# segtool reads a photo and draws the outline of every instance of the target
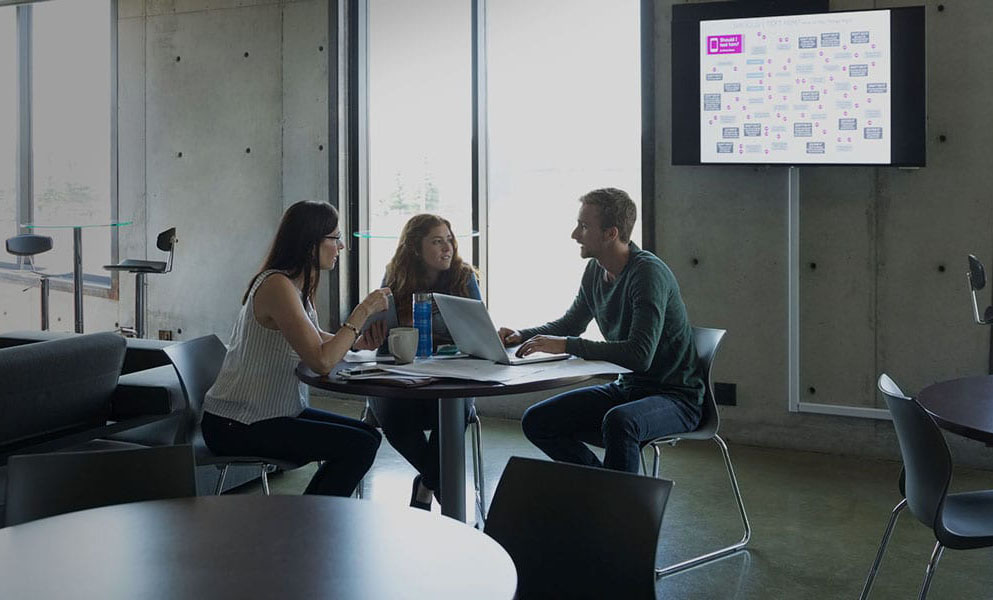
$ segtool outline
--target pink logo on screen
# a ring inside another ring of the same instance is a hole
[[[739,34],[734,35],[707,36],[707,55],[720,54],[740,54],[743,50],[743,36]]]

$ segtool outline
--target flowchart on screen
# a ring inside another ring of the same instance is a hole
[[[784,17],[704,21],[700,22],[701,162],[727,162],[884,164],[890,162],[891,88],[890,20],[887,10]]]

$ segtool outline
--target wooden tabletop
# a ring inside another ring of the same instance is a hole
[[[340,380],[336,375],[339,370],[353,366],[345,362],[339,362],[328,376],[320,376],[300,362],[295,372],[300,380],[311,386],[341,393],[365,396],[399,396],[412,399],[469,398],[489,396],[497,396],[546,390],[578,384],[593,379],[592,375],[553,377],[539,381],[506,384],[491,382],[451,379],[443,379],[427,385],[414,387],[401,387],[382,384]]]
[[[95,598],[108,599],[251,598],[364,600],[401,598],[508,599],[514,597],[517,575],[509,555],[488,536],[457,521],[413,509],[386,506],[366,500],[312,496],[278,496],[232,495],[133,503],[76,512],[0,529],[0,598]]]
[[[976,376],[951,380],[934,384],[921,391],[917,398],[918,402],[930,413],[941,427],[957,434],[993,445],[993,376]]]

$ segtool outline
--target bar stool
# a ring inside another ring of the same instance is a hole
[[[33,256],[49,251],[53,248],[53,241],[51,237],[32,234],[23,234],[6,239],[5,243],[7,252],[13,255],[27,258],[26,262],[31,266],[30,270],[34,272]],[[43,331],[49,329],[49,294],[50,288],[49,275],[40,274],[41,299],[40,303],[41,317],[41,327]]]
[[[158,234],[156,243],[157,249],[169,253],[168,262],[131,259],[127,259],[115,265],[104,265],[104,269],[111,271],[125,271],[136,275],[135,298],[135,331],[138,338],[145,338],[145,311],[146,303],[145,278],[147,274],[161,274],[170,272],[172,267],[174,248],[177,241],[175,226]]]

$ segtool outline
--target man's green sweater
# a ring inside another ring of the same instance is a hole
[[[619,383],[623,388],[643,392],[673,394],[699,405],[703,401],[704,385],[699,369],[690,325],[676,279],[670,269],[656,256],[629,242],[630,258],[615,280],[608,283],[605,270],[594,258],[588,261],[577,297],[564,316],[539,327],[521,330],[522,339],[526,340],[536,335],[567,336],[566,351],[583,359],[608,361],[634,371],[620,376]],[[591,319],[595,319],[606,341],[600,342],[586,340],[578,337],[585,330]]]

